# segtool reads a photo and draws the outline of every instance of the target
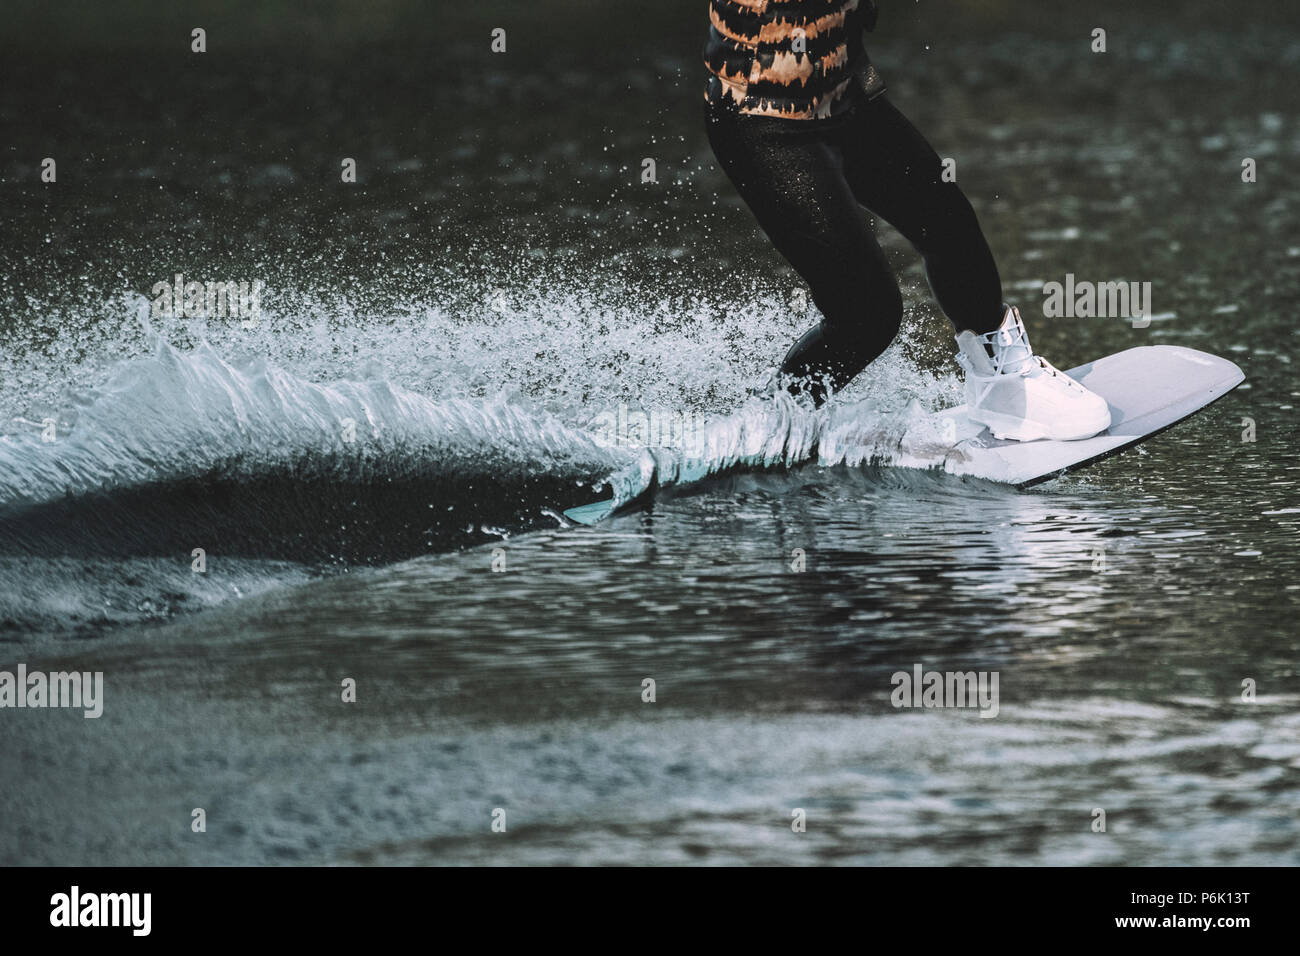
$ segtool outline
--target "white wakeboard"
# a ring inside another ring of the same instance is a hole
[[[1161,345],[1131,348],[1065,372],[1107,401],[1111,414],[1111,427],[1093,438],[1074,441],[1039,440],[1027,442],[996,439],[985,426],[969,421],[964,405],[925,416],[899,440],[899,452],[890,460],[893,465],[933,469],[1013,485],[1023,489],[1118,453],[1156,435],[1216,401],[1244,381],[1244,373],[1231,361],[1186,347]],[[642,490],[633,496],[618,497],[566,510],[566,517],[583,524],[594,524],[653,490],[655,477],[647,472]],[[709,474],[709,469],[693,469],[688,466],[677,470],[672,483],[683,484]]]
[[[969,422],[963,405],[938,414],[952,423],[956,440],[944,470],[1025,488],[1113,455],[1159,433],[1221,398],[1244,380],[1244,373],[1232,362],[1204,352],[1177,346],[1145,346],[1130,349],[1069,370],[1066,374],[1106,400],[1111,414],[1111,426],[1104,432],[1086,440],[1021,442],[996,439],[985,427]]]

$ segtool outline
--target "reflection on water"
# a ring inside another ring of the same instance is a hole
[[[791,477],[735,477],[596,528],[533,533],[505,542],[506,571],[493,572],[491,548],[433,557],[271,594],[78,654],[101,662],[112,697],[102,721],[50,720],[23,712],[24,782],[6,794],[40,793],[58,784],[93,793],[85,827],[126,816],[136,822],[98,841],[118,861],[556,862],[1185,863],[1296,863],[1300,709],[1294,686],[1293,584],[1258,547],[1270,531],[1190,507],[1165,507],[1157,493],[1134,497],[1081,481],[1032,495],[933,475],[805,471]],[[987,721],[973,711],[893,709],[891,674],[914,667],[999,673],[1000,714]],[[207,842],[186,843],[156,806],[172,799],[209,808]],[[5,816],[39,837],[67,824],[56,802],[11,802]],[[112,771],[122,745],[104,748],[104,731],[150,726],[150,742],[127,743],[131,776]],[[75,860],[78,843],[36,841],[44,860]],[[507,809],[508,843],[487,830],[494,807]],[[789,832],[794,807],[808,811],[808,833]],[[344,677],[357,680],[357,704],[339,702]],[[1257,702],[1240,701],[1244,678],[1258,682]],[[1107,811],[1107,833],[1091,831],[1095,808]],[[645,677],[656,681],[656,702],[641,701]],[[806,554],[806,571],[791,571],[795,548]]]

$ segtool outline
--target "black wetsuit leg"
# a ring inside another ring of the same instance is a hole
[[[917,247],[925,259],[927,275],[941,307],[959,329],[992,332],[1002,319],[1001,285],[993,258],[968,201],[954,183],[943,183],[941,161],[923,137],[883,96],[868,100],[862,95],[847,112],[824,120],[793,120],[744,115],[724,104],[706,107],[708,136],[716,158],[774,245],[805,281],[824,319],[797,340],[782,364],[780,372],[808,388],[819,405],[830,391],[841,389],[887,347],[897,333],[902,318],[902,300],[897,283],[862,206],[886,219]]]
[[[942,161],[925,139],[886,96],[856,104],[852,120],[841,127],[838,137],[846,179],[858,201],[895,227],[922,255],[929,284],[942,310],[958,331],[969,330],[982,334],[998,329],[1004,314],[1001,283],[996,264],[972,207],[955,182],[944,182]]]

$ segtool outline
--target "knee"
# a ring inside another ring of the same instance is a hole
[[[873,326],[883,334],[887,333],[891,339],[900,329],[903,313],[903,300],[899,286],[893,276],[889,275],[886,279],[870,283],[870,287],[865,292],[863,313],[866,324]]]
[[[897,284],[891,282],[887,291],[881,300],[879,308],[879,323],[883,330],[887,331],[891,339],[898,333],[901,327],[904,308],[901,292]]]
[[[897,335],[901,327],[903,312],[902,294],[892,276],[855,283],[851,297],[824,303],[814,294],[814,301],[823,315],[825,326],[846,350],[871,354],[873,358]]]

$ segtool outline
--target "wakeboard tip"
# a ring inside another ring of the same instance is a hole
[[[610,499],[606,501],[595,502],[568,509],[563,512],[565,517],[579,524],[590,526],[597,524],[610,515],[615,509],[615,499]]]

